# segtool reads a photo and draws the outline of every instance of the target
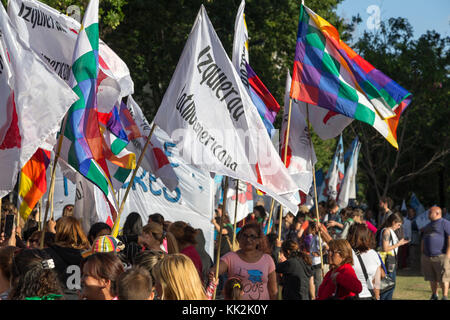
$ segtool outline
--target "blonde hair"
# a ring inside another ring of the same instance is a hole
[[[197,270],[194,264],[190,258],[183,254],[175,253],[166,256],[155,265],[152,271],[155,281],[161,285],[162,291],[161,300],[206,300],[205,292]]]

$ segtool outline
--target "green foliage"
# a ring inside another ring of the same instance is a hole
[[[124,14],[122,11],[122,7],[128,2],[124,0],[99,0],[99,20],[100,36],[103,37],[117,28],[124,18]],[[81,17],[83,16],[84,12],[87,7],[89,0],[42,0],[40,1],[62,12],[67,14],[67,10],[70,6],[74,5],[79,7],[81,11]]]
[[[358,133],[362,141],[362,150],[363,158],[360,162],[361,183],[367,187],[366,196],[371,203],[376,203],[378,196],[387,195],[393,198],[396,203],[401,203],[402,199],[409,199],[412,192],[416,193],[425,206],[437,203],[443,206],[448,206],[449,196],[449,176],[446,167],[450,159],[450,140],[447,128],[450,115],[449,102],[449,53],[450,37],[442,37],[434,31],[429,31],[418,39],[413,39],[413,29],[406,19],[396,18],[382,23],[379,33],[365,33],[356,46],[362,56],[373,65],[405,88],[413,94],[412,102],[403,114],[397,131],[399,146],[398,151],[391,147],[387,141],[372,128],[359,122],[354,121],[346,132],[346,136]]]

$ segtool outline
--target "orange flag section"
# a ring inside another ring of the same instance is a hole
[[[32,157],[25,165],[22,169],[20,176],[19,193],[21,200],[19,211],[23,219],[26,220],[34,207],[45,193],[47,188],[46,174],[46,170],[50,162],[51,152],[39,148]]]

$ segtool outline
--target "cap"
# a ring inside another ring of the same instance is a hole
[[[90,250],[83,252],[82,257],[86,257],[92,254],[97,253],[119,252],[125,248],[125,246],[121,241],[114,237],[109,235],[105,235],[99,237],[95,239],[92,245]]]

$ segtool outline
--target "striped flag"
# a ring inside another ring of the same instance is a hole
[[[244,11],[245,5],[245,0],[242,0],[236,17],[235,26],[235,35],[234,39],[232,61],[253,103],[256,107],[265,127],[267,130],[270,137],[272,137],[274,128],[273,123],[277,114],[280,109],[279,105],[275,99],[253,70],[249,64],[248,41],[248,33],[246,24]]]
[[[341,135],[337,146],[336,151],[329,169],[326,175],[319,195],[320,199],[318,201],[326,200],[329,198],[336,199],[338,194],[339,194],[341,183],[344,177],[345,170],[344,161],[344,152],[342,135]]]
[[[19,207],[19,211],[23,219],[26,221],[30,213],[45,193],[47,189],[46,170],[50,162],[51,155],[51,151],[44,150],[39,148],[32,157],[21,170],[19,188],[19,199],[20,203]]]
[[[361,144],[356,137],[352,143],[351,155],[349,160],[348,165],[345,171],[345,176],[342,182],[342,185],[340,189],[338,198],[337,202],[340,208],[344,208],[347,207],[349,199],[356,199],[356,178],[358,162],[358,158]]]
[[[291,97],[354,119],[365,122],[371,125],[397,149],[396,128],[398,121],[395,117],[400,115],[410,102],[411,94],[359,56],[340,39],[338,31],[329,23],[305,6],[301,6],[293,74],[293,83],[290,94]]]
[[[72,105],[67,114],[63,135],[63,141],[60,156],[64,160],[77,171],[100,188],[111,204],[117,205],[110,178],[105,170],[105,163],[98,163],[103,161],[103,139],[99,124],[99,120],[97,108],[97,86],[99,63],[98,53],[99,45],[98,12],[98,0],[91,0],[85,13],[74,51],[73,63],[71,71],[70,82],[74,91],[80,99]]]

